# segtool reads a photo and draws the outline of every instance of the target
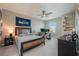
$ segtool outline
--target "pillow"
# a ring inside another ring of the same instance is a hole
[[[30,35],[30,30],[24,30],[21,32],[25,35]]]

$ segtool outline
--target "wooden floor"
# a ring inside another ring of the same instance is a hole
[[[57,43],[58,45],[57,40],[58,39],[53,38],[50,40],[46,40],[46,45],[43,45],[43,44],[39,46],[28,51],[24,53],[24,56],[57,56],[58,54],[58,49],[57,51],[58,47]],[[19,56],[17,47],[15,46],[17,45],[10,45],[12,46],[8,46],[6,47],[0,48],[0,56]]]

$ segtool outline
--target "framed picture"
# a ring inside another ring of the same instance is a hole
[[[16,26],[25,27],[31,27],[31,21],[32,20],[23,18],[17,17],[16,17]]]

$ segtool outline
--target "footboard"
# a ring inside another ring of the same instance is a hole
[[[21,55],[22,57],[24,52],[29,50],[37,46],[38,46],[43,43],[45,44],[45,42],[44,38],[40,38],[36,39],[24,42],[21,43],[20,53],[20,57]]]

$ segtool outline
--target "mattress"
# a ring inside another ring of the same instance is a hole
[[[26,36],[22,36],[18,37],[18,42],[21,43],[27,41],[33,40],[39,38],[43,37],[42,36],[32,35],[28,35]]]

